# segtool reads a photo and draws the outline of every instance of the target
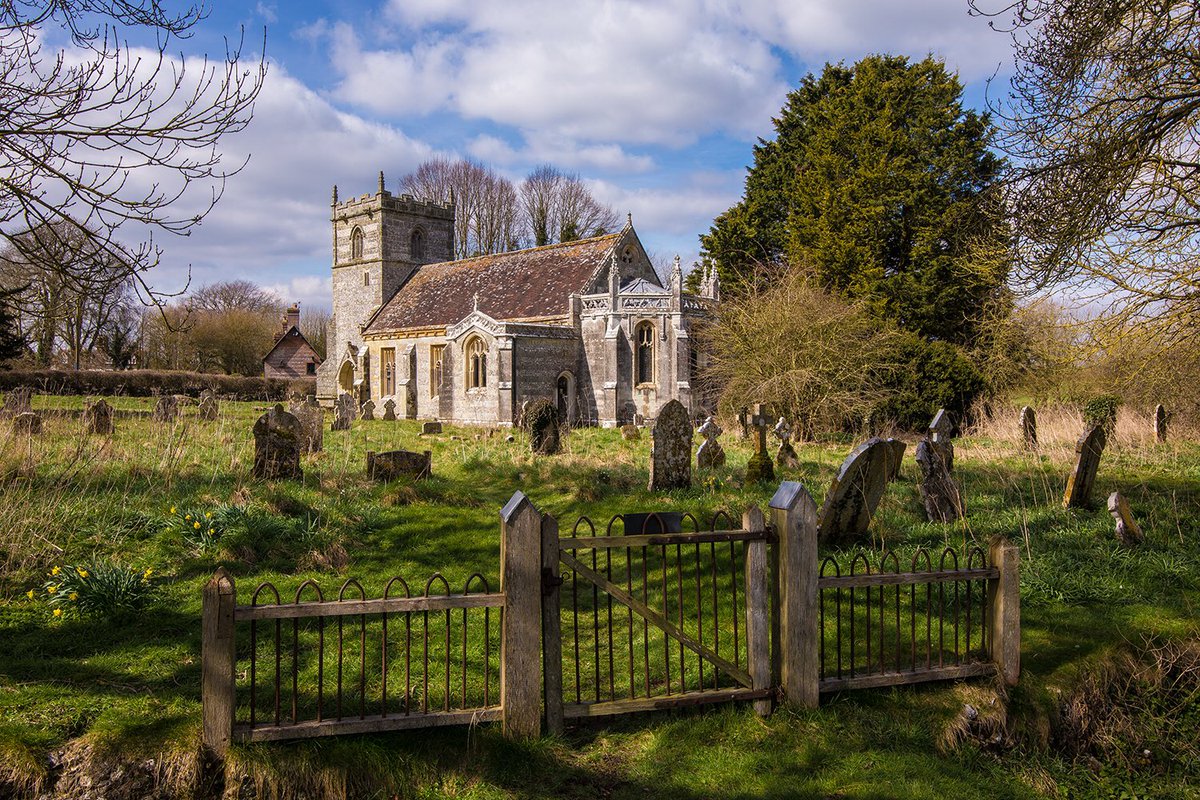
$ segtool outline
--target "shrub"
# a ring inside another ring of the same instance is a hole
[[[893,343],[889,358],[901,366],[893,374],[890,396],[873,409],[872,418],[879,420],[887,420],[906,430],[923,430],[939,408],[944,408],[957,420],[963,420],[967,409],[987,386],[984,377],[961,348],[948,342],[924,340],[912,333],[902,333]]]
[[[224,523],[229,514],[227,506],[218,507],[216,511],[203,511],[196,509],[182,509],[172,506],[164,528],[169,534],[177,535],[186,546],[197,555],[204,555],[215,551],[224,532]]]
[[[150,396],[156,394],[175,394],[197,397],[206,389],[229,399],[254,401],[286,399],[288,393],[315,394],[315,379],[292,381],[280,379],[172,371],[143,370],[113,371],[89,370],[23,369],[0,372],[0,390],[8,391],[21,386],[29,386],[45,394],[111,396]]]
[[[1098,425],[1102,426],[1107,436],[1111,437],[1115,430],[1118,409],[1122,403],[1118,395],[1106,394],[1094,398],[1087,402],[1083,411],[1085,423],[1090,428]]]
[[[156,588],[152,579],[153,569],[140,570],[103,559],[96,559],[84,564],[55,566],[43,585],[42,590],[55,617],[87,615],[112,616],[143,608],[152,596]],[[37,590],[30,590],[28,596],[32,599],[37,597]]]

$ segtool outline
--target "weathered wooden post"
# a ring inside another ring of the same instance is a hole
[[[745,592],[748,665],[753,690],[768,689],[771,685],[771,655],[769,627],[767,542],[762,539],[747,541],[745,561]],[[743,514],[742,527],[748,531],[759,531],[764,529],[765,521],[761,510],[751,504]],[[755,712],[761,716],[770,715],[773,700],[767,698],[753,701]]]
[[[1021,641],[1019,585],[1019,549],[1005,538],[997,537],[990,545],[989,559],[992,565],[998,569],[999,577],[988,580],[988,602],[990,618],[991,655],[1001,677],[1007,685],[1016,685],[1020,674],[1020,649]]]
[[[817,545],[817,511],[812,498],[800,482],[784,481],[770,501],[772,526],[778,538],[772,589],[776,592],[773,670],[773,683],[782,687],[784,702],[801,707],[816,708],[819,702],[820,663],[819,659],[818,570]]]
[[[564,727],[562,684],[562,665],[560,595],[561,581],[559,563],[559,530],[557,522],[552,515],[547,514],[542,517],[541,532],[542,647],[544,670],[544,717],[546,732],[553,735],[562,734]]]
[[[504,735],[515,738],[536,737],[540,735],[542,684],[541,644],[542,624],[541,569],[542,515],[522,492],[516,491],[500,513],[502,526],[500,591],[505,595],[501,648],[501,683],[500,688]]]
[[[202,672],[201,681],[203,729],[202,738],[204,747],[215,757],[220,758],[228,751],[232,733],[235,703],[235,648],[234,611],[236,600],[235,581],[223,567],[219,567],[202,591]]]

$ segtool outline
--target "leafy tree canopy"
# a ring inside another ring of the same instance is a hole
[[[1004,162],[988,149],[993,130],[988,117],[962,108],[960,82],[932,57],[916,63],[894,56],[871,56],[853,65],[827,65],[819,76],[806,75],[773,122],[776,136],[756,145],[743,200],[716,219],[709,233],[701,236],[703,258],[718,268],[724,291],[735,295],[761,289],[790,264],[809,270],[820,286],[860,303],[873,313],[923,337],[961,343],[971,342],[986,308],[1004,299],[1009,260],[1008,232],[1001,213],[998,180]]]

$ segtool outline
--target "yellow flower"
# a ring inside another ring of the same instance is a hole
[[[60,609],[54,609],[53,614],[53,616],[57,618],[62,616],[64,612]]]
[[[53,594],[57,592],[59,586],[51,584],[47,588],[48,593]]]
[[[199,521],[195,521],[197,522],[194,522],[194,527],[195,529],[199,529],[201,526],[200,522]]]
[[[205,517],[207,519],[211,519],[212,517],[212,513],[210,512],[206,512]]]
[[[51,575],[57,576],[61,572],[61,568],[57,566],[54,566],[51,571]]]
[[[147,568],[144,572],[143,576],[143,580],[148,579],[153,573],[153,569]]]
[[[86,569],[79,568],[77,570],[79,577],[86,579],[89,573]]]
[[[191,521],[191,519],[192,519],[190,514],[188,514],[184,516],[186,521]]]
[[[73,592],[69,594],[69,598],[71,601],[75,601],[79,598],[78,597],[77,593]]]
[[[35,590],[31,589],[26,593],[29,599],[33,599],[35,595]]]
[[[176,514],[177,510],[175,506],[171,506],[170,509],[169,513],[173,515]]]

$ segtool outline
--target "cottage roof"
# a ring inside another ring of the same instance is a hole
[[[566,315],[568,295],[583,292],[605,264],[624,231],[582,240],[455,261],[423,265],[369,321],[365,334],[410,328],[427,328],[448,326],[461,320],[477,307],[495,320],[531,319]]]
[[[289,339],[289,337],[297,337],[311,353],[310,359],[315,363],[319,364],[323,361],[309,342],[297,326],[292,325],[282,332],[276,339],[269,351],[263,356],[262,361],[266,362],[279,346]]]

